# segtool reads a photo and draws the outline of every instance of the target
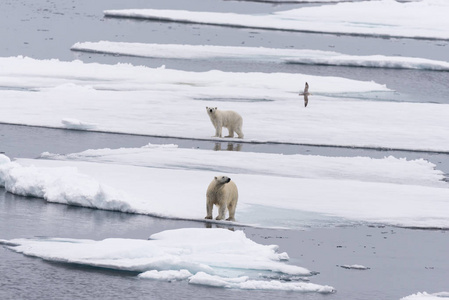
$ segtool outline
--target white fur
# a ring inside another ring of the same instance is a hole
[[[215,220],[224,220],[226,213],[227,208],[230,216],[225,220],[231,221],[235,221],[235,213],[236,207],[238,200],[238,191],[237,187],[233,181],[229,177],[225,176],[216,176],[209,185],[206,194],[207,200],[206,207],[207,211],[207,215],[204,219],[212,219],[212,213],[213,205],[217,205],[219,208],[219,213]]]
[[[243,138],[244,136],[242,129],[243,120],[240,114],[234,111],[226,111],[218,110],[216,106],[215,108],[210,107],[206,107],[206,109],[211,121],[215,128],[215,137],[222,137],[222,127],[226,127],[230,133],[225,137],[234,137],[234,132],[236,132],[239,138]]]

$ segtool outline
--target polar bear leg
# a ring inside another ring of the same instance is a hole
[[[242,131],[240,126],[238,126],[235,130],[238,136],[238,138],[243,138],[244,136],[243,132]]]
[[[206,219],[212,219],[212,215],[213,205],[208,199],[207,204],[207,214],[205,218]]]
[[[228,132],[228,136],[225,137],[232,138],[234,137],[234,129],[233,127],[229,127],[228,130],[229,134]]]
[[[220,205],[219,208],[219,213],[217,217],[216,216],[216,220],[223,220],[225,218],[226,210],[226,206],[224,205]]]
[[[214,136],[219,137],[221,138],[222,136],[222,126],[221,124],[217,124],[216,127],[216,135]]]
[[[234,201],[231,201],[228,206],[229,216],[230,217],[225,220],[229,221],[235,221],[235,215],[236,205],[232,202]]]

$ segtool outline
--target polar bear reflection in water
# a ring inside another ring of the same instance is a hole
[[[215,143],[214,146],[213,150],[216,151],[226,150],[227,151],[241,151],[242,147],[242,144],[238,143],[237,144],[233,143],[226,143],[228,144],[224,146],[226,147],[222,147],[222,143]]]
[[[233,181],[229,177],[225,176],[216,176],[209,185],[206,194],[206,206],[207,214],[205,219],[213,219],[212,214],[213,206],[216,205],[218,206],[218,215],[215,220],[223,220],[226,215],[226,209],[229,213],[229,217],[225,220],[230,221],[235,221],[235,212],[238,200],[238,191],[237,187]]]
[[[240,114],[234,111],[228,110],[220,110],[216,107],[205,107],[212,123],[215,128],[215,133],[214,137],[222,137],[222,128],[224,127],[228,129],[229,133],[226,137],[233,138],[234,136],[234,132],[238,134],[238,138],[243,138],[244,136],[242,129],[243,120]]]

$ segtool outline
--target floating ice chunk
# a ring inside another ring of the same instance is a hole
[[[206,24],[225,26],[234,26],[252,28],[296,31],[319,32],[338,34],[363,35],[370,36],[440,39],[449,39],[449,32],[445,29],[449,27],[449,20],[446,13],[449,9],[449,1],[433,0],[401,3],[391,0],[381,0],[379,1],[362,1],[300,8],[263,15],[247,15],[243,14],[178,10],[137,9],[113,10],[103,11],[107,17],[120,17]],[[416,22],[418,18],[420,22]]]
[[[91,130],[97,127],[97,124],[93,123],[85,122],[80,121],[80,120],[69,118],[64,118],[66,119],[62,119],[61,123],[67,128],[69,129],[82,130]]]
[[[287,264],[279,259],[286,255],[277,253],[277,246],[268,246],[255,243],[246,237],[243,231],[232,231],[224,229],[185,228],[181,229],[164,231],[151,236],[150,240],[122,239],[106,239],[101,241],[55,238],[2,240],[0,243],[17,252],[47,260],[105,268],[141,272],[139,277],[161,280],[184,280],[188,278],[190,283],[243,289],[270,289],[309,292],[329,293],[335,291],[332,287],[300,282],[291,282],[285,283],[278,280],[260,280],[271,275],[281,275],[290,276],[305,275],[312,276],[311,272],[301,267]]]
[[[231,288],[249,290],[279,290],[288,291],[305,292],[328,293],[333,293],[337,291],[333,287],[325,285],[326,286],[311,283],[299,282],[284,282],[272,280],[271,281],[255,280],[251,280],[245,276],[234,278],[225,278],[220,276],[212,275],[203,272],[199,272],[189,279],[189,283],[216,287]]]
[[[341,265],[340,267],[347,269],[362,270],[367,270],[371,268],[362,265],[354,264],[352,265]]]
[[[449,298],[449,292],[443,292],[430,294],[426,292],[418,292],[418,293],[405,297],[404,297],[399,300],[441,300]]]
[[[360,97],[365,100],[391,95],[391,90],[380,84],[333,77],[278,73],[237,73],[216,71],[192,72],[121,65],[86,64],[79,62],[68,62],[37,60],[26,58],[0,58],[0,86],[23,87],[27,85],[41,88],[49,87],[43,92],[0,90],[3,107],[0,113],[0,122],[66,128],[60,121],[67,116],[67,110],[84,124],[93,118],[100,124],[96,129],[103,131],[199,139],[210,139],[212,126],[205,118],[204,106],[220,101],[222,109],[234,109],[244,117],[245,138],[242,142],[268,142],[285,143],[416,150],[449,152],[449,141],[446,137],[449,126],[449,105],[442,104],[343,100],[342,98]],[[301,99],[297,94],[307,80],[315,96],[312,109],[304,110],[299,106]],[[67,94],[61,82],[71,82],[79,86],[93,87],[76,91],[68,86]]]
[[[145,57],[188,59],[199,59],[203,60],[214,59],[233,60],[231,59],[268,62],[310,64],[382,68],[415,69],[445,71],[449,71],[449,62],[421,58],[377,55],[367,55],[363,56],[355,55],[347,55],[330,51],[311,50],[303,49],[281,49],[258,47],[241,47],[202,45],[158,44],[130,43],[122,42],[101,41],[99,42],[87,42],[74,44],[71,49],[77,51]]]
[[[153,215],[160,217],[204,221],[205,191],[209,182],[217,173],[226,170],[239,187],[239,201],[237,216],[238,224],[274,228],[304,228],[314,218],[314,225],[323,226],[352,223],[356,221],[381,223],[407,227],[449,228],[449,221],[447,217],[449,189],[447,183],[438,181],[438,174],[428,162],[391,159],[367,161],[347,158],[340,162],[316,157],[314,164],[293,162],[291,168],[287,166],[289,160],[283,161],[281,157],[274,159],[266,154],[252,158],[240,153],[224,153],[214,152],[209,156],[199,151],[190,153],[176,148],[166,148],[161,152],[150,153],[148,149],[120,150],[124,157],[113,155],[113,151],[106,151],[102,157],[82,157],[91,162],[38,159],[19,159],[13,162],[0,164],[0,184],[5,186],[6,190],[13,193],[44,198],[48,201],[94,208]],[[189,168],[184,167],[192,160],[220,161],[220,156],[231,156],[237,167],[233,170],[223,169],[220,164],[207,166],[200,163]],[[383,168],[392,171],[386,175],[396,183],[384,182],[370,173],[377,167],[382,175]],[[306,167],[306,173],[292,171],[296,166]],[[269,165],[267,161],[279,159],[279,166]],[[331,166],[336,169],[329,173],[320,171]],[[407,180],[414,176],[422,178],[422,182]],[[346,178],[341,179],[339,170],[347,172]],[[266,169],[260,169],[260,165],[268,164]],[[239,165],[245,166],[245,170],[239,169]],[[153,167],[151,162],[158,161]],[[177,188],[172,188],[175,181]]]

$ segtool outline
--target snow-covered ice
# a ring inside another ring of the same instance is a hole
[[[19,57],[15,58],[0,58],[0,95],[3,106],[0,112],[0,122],[7,123],[66,128],[61,120],[74,119],[86,124],[95,124],[96,131],[127,133],[198,139],[211,139],[214,129],[205,111],[206,105],[238,111],[244,118],[243,131],[246,138],[241,142],[264,142],[400,149],[448,152],[449,106],[444,104],[373,101],[379,97],[384,98],[393,91],[380,84],[332,77],[277,73],[237,73],[216,71],[200,72],[189,72],[157,68],[137,67],[123,64],[115,65],[87,64],[79,61],[65,62],[54,60],[40,60]],[[305,109],[298,93],[307,81],[310,86],[309,106]]]
[[[308,64],[361,67],[405,69],[416,69],[442,71],[449,71],[449,62],[410,57],[395,56],[373,55],[360,56],[356,55],[347,55],[331,51],[312,50],[304,49],[287,49],[256,47],[244,47],[197,45],[158,44],[132,43],[105,41],[98,42],[89,42],[77,43],[72,46],[72,50],[87,52],[144,57],[159,58],[194,59],[201,59],[244,60],[266,62]]]
[[[441,300],[449,298],[449,292],[432,293],[422,292],[418,292],[418,293],[405,297],[404,297],[399,300]]]
[[[112,17],[121,17],[196,23],[217,25],[265,29],[343,34],[388,37],[400,37],[426,39],[449,39],[449,20],[446,15],[449,10],[449,2],[445,0],[431,0],[408,2],[400,2],[393,0],[382,0],[378,1],[367,1],[340,3],[333,5],[327,5],[308,7],[276,12],[265,15],[250,15],[231,13],[203,12],[182,10],[133,9],[115,10],[108,10],[104,11],[105,16]]]
[[[313,292],[326,294],[335,292],[334,287],[318,285],[312,283],[298,282],[284,282],[277,280],[272,280],[268,281],[262,280],[250,280],[246,277],[232,278],[225,278],[218,276],[208,274],[204,272],[198,272],[198,273],[189,278],[189,283],[194,284],[211,286],[216,287],[221,287],[248,290],[277,290],[301,292]]]
[[[418,185],[440,187],[448,187],[447,183],[443,182],[444,176],[443,172],[436,169],[434,164],[422,159],[409,161],[403,158],[396,158],[391,156],[380,159],[375,159],[367,157],[331,157],[312,155],[291,155],[228,151],[213,151],[194,149],[184,149],[172,144],[165,145],[149,144],[140,148],[100,149],[93,149],[65,155],[54,154],[46,152],[42,154],[40,158],[59,160],[66,160],[87,161],[101,163],[109,163],[167,169],[186,170],[204,170],[222,173],[232,173],[317,179],[353,180],[368,182],[393,183],[409,185]]]
[[[4,159],[0,169],[0,185],[4,185],[7,191],[22,195],[41,197],[51,202],[159,216],[169,218],[204,221],[205,211],[205,193],[207,186],[214,176],[225,173],[235,181],[239,189],[239,201],[236,217],[238,224],[276,228],[302,228],[310,226],[329,226],[359,222],[371,222],[410,227],[449,228],[449,219],[446,212],[449,208],[449,187],[443,180],[443,174],[434,165],[423,160],[408,161],[391,157],[380,159],[358,158],[334,158],[314,156],[244,153],[240,152],[215,152],[203,150],[178,149],[173,146],[149,146],[137,149],[92,150],[60,157],[46,153],[44,157],[58,160],[30,159],[19,159],[13,162]],[[231,167],[227,167],[223,162],[230,162]]]
[[[282,282],[278,280],[261,280],[267,276],[273,275],[298,276],[310,276],[314,273],[302,267],[287,263],[288,257],[286,252],[279,253],[277,245],[263,245],[255,243],[246,237],[243,231],[233,231],[221,229],[184,228],[182,229],[164,231],[152,235],[149,240],[125,239],[112,238],[99,241],[74,239],[56,238],[16,239],[1,242],[11,249],[17,252],[51,261],[92,266],[102,268],[131,271],[140,273],[139,277],[143,279],[170,280],[182,280],[189,279],[190,283],[231,288],[252,289],[265,289],[327,293],[335,292],[333,287],[303,282]],[[219,286],[217,282],[228,282]]]

